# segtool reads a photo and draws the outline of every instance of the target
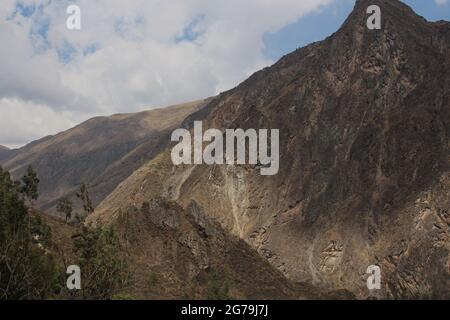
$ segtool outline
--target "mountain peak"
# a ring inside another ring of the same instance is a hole
[[[149,200],[159,196],[168,198],[186,208],[192,200],[205,215],[220,222],[223,227],[250,244],[293,281],[318,283],[331,287],[344,287],[366,299],[367,289],[360,276],[367,271],[367,261],[378,261],[383,269],[387,289],[379,294],[388,297],[414,297],[428,294],[423,288],[430,288],[429,295],[447,297],[449,285],[448,266],[442,261],[448,261],[448,253],[442,252],[437,228],[432,227],[434,221],[439,221],[440,208],[448,205],[448,131],[445,126],[449,117],[449,34],[415,14],[409,7],[398,1],[388,0],[358,0],[354,10],[339,31],[324,41],[312,44],[286,56],[273,66],[256,73],[241,85],[217,97],[204,109],[188,118],[189,122],[202,119],[205,127],[226,128],[280,128],[280,169],[278,175],[269,178],[260,176],[256,167],[199,166],[187,167],[171,165],[169,148],[135,172],[100,204],[90,221],[110,221],[115,214],[139,211]],[[367,24],[369,5],[378,5],[381,10],[382,30],[368,30]],[[424,212],[429,212],[429,230],[418,232],[418,222],[424,219]],[[430,262],[440,271],[423,271]],[[404,250],[405,239],[412,239]]]
[[[411,28],[416,28],[420,25],[424,26],[427,24],[427,20],[417,14],[406,4],[397,0],[357,0],[354,9],[345,22],[341,30],[347,31],[347,28],[353,28],[357,27],[367,29],[367,19],[371,16],[367,11],[369,7],[375,5],[379,7],[381,12],[382,30],[387,29],[393,31],[394,29],[398,29],[398,31],[405,31],[411,32]]]
[[[427,26],[427,20],[415,13],[411,7],[401,1],[395,0],[357,0],[351,13],[344,23],[342,27],[337,33],[348,31],[349,28],[367,29],[367,21],[371,14],[367,12],[369,7],[375,5],[380,8],[382,29],[398,29],[404,31],[407,29],[411,32],[411,27],[417,28],[418,25]]]

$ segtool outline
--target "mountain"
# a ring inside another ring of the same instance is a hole
[[[450,298],[450,212],[449,132],[450,116],[450,24],[446,22],[431,23],[416,15],[409,7],[398,1],[386,0],[358,0],[353,11],[338,32],[321,42],[314,43],[284,57],[274,65],[258,72],[237,87],[216,97],[200,111],[189,116],[181,127],[192,128],[194,120],[202,120],[204,131],[209,128],[280,129],[280,170],[276,176],[261,176],[258,166],[191,165],[173,166],[170,156],[170,146],[161,151],[155,158],[138,169],[101,202],[88,223],[111,223],[123,215],[134,217],[148,215],[149,201],[161,198],[186,210],[194,206],[230,234],[243,240],[290,280],[311,283],[320,288],[349,290],[358,297],[405,298]],[[378,264],[382,272],[382,290],[369,292],[366,285],[367,267]],[[369,30],[366,25],[367,9],[371,5],[379,5],[382,15],[382,30]]]
[[[74,199],[74,195],[81,183],[86,183],[95,206],[123,180],[143,164],[148,161],[166,145],[168,140],[168,134],[184,120],[189,114],[202,108],[208,100],[202,100],[195,102],[159,109],[130,114],[119,114],[108,117],[99,117],[91,119],[71,129],[56,135],[43,138],[15,151],[5,158],[0,160],[0,164],[11,172],[13,176],[20,177],[30,163],[37,172],[40,180],[40,196],[37,206],[41,209],[52,212],[57,200],[64,196]]]
[[[11,152],[12,151],[8,148],[4,146],[0,145],[0,161],[8,156]]]
[[[244,241],[225,232],[218,223],[208,218],[194,203],[188,208],[184,209],[175,203],[161,198],[154,198],[145,205],[143,210],[125,212],[119,215],[115,221],[118,234],[125,244],[124,249],[128,257],[127,264],[132,276],[132,285],[125,290],[133,297],[139,299],[288,299],[346,299],[353,298],[352,294],[344,290],[323,290],[315,288],[309,284],[295,283],[285,278],[282,273],[274,268]],[[71,227],[59,220],[47,216],[46,220],[52,229],[52,233],[59,246],[58,251],[68,253],[72,252],[71,239],[74,232],[66,229]]]

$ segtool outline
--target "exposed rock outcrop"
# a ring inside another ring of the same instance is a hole
[[[184,126],[190,128],[193,120],[204,120],[204,128],[280,129],[280,171],[278,175],[263,177],[253,166],[172,166],[169,148],[135,172],[101,203],[91,221],[108,221],[121,210],[126,210],[130,205],[139,206],[157,197],[167,197],[187,210],[195,200],[195,210],[203,212],[227,231],[243,239],[289,278],[298,281],[306,281],[325,288],[346,288],[362,299],[373,295],[366,287],[366,268],[377,263],[382,268],[383,286],[375,295],[379,297],[398,298],[427,297],[450,298],[449,225],[450,190],[449,177],[450,74],[450,24],[446,22],[429,23],[399,1],[385,0],[358,0],[353,12],[338,32],[325,40],[298,50],[286,56],[273,66],[256,73],[238,87],[215,98],[203,109],[186,119]],[[382,12],[382,30],[370,30],[366,27],[367,7],[373,4],[380,5]]]

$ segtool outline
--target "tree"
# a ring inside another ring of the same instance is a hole
[[[68,198],[64,197],[60,199],[59,198],[57,205],[57,212],[58,212],[65,215],[65,219],[67,223],[72,217],[73,207],[73,205],[71,201]]]
[[[38,186],[40,181],[37,176],[37,174],[33,169],[32,165],[29,165],[25,174],[22,179],[23,186],[21,191],[31,203],[32,200],[37,200],[39,195],[38,194]]]
[[[76,195],[82,202],[84,211],[85,211],[87,215],[89,215],[94,212],[94,210],[91,199],[90,198],[87,186],[83,183],[81,186],[79,191]]]
[[[26,199],[37,199],[37,178],[32,168],[27,173],[22,181],[25,185],[12,180],[9,173],[0,167],[0,300],[71,298],[102,299],[109,299],[122,292],[128,283],[130,275],[126,267],[126,254],[123,250],[118,237],[112,229],[79,227],[77,234],[73,237],[74,261],[82,270],[82,291],[68,292],[65,286],[66,274],[54,250],[54,244],[51,240],[51,230],[42,218],[27,207]],[[80,196],[84,203],[87,212],[93,212],[86,186],[80,190]],[[57,207],[67,214],[72,211],[72,205],[69,200],[62,198]]]
[[[82,269],[82,298],[89,299],[110,299],[125,287],[129,279],[129,274],[126,267],[125,257],[118,237],[112,228],[88,227],[82,226],[78,233],[73,236],[74,250],[78,260],[77,265]]]
[[[82,291],[68,292],[65,286],[66,275],[57,256],[53,251],[55,247],[51,239],[51,230],[42,218],[27,207],[26,199],[36,199],[38,179],[31,168],[24,177],[23,184],[13,181],[9,173],[0,167],[0,300],[38,299],[67,298],[109,299],[122,292],[129,280],[129,274],[126,267],[126,254],[123,250],[118,237],[112,229],[80,227],[77,234],[73,237],[74,261],[82,270]],[[83,201],[87,212],[93,212],[86,185],[80,189],[80,197]],[[58,208],[67,214],[72,211],[72,205],[69,200],[62,198],[58,204]]]
[[[26,187],[11,180],[10,174],[0,167],[0,300],[9,299],[45,299],[53,297],[57,288],[57,281],[58,275],[53,255],[46,251],[50,246],[51,235],[48,227],[39,216],[31,216],[24,199],[26,197],[37,198],[37,177],[32,174],[27,174]],[[34,173],[31,169],[28,173]]]

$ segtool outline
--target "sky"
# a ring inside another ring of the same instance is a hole
[[[298,48],[327,37],[339,28],[354,6],[354,0],[106,0],[0,0],[0,145],[16,148],[39,138],[65,130],[93,116],[132,112],[186,102],[215,95],[236,86],[254,72],[277,61],[280,57]],[[450,0],[405,0],[415,11],[429,20],[450,20]],[[77,4],[81,10],[81,30],[69,30],[66,26],[67,6]]]

